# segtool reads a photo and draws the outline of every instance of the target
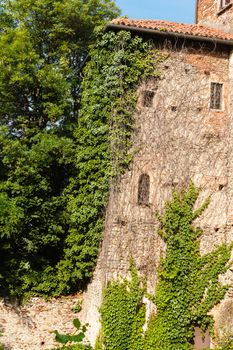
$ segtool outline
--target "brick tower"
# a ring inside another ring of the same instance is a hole
[[[233,0],[197,0],[196,5],[196,23],[204,25],[211,27],[217,28],[226,32],[233,33]]]

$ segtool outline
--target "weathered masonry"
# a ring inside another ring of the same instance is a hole
[[[118,190],[112,188],[107,210],[103,243],[93,280],[88,289],[84,304],[83,319],[90,324],[89,337],[93,342],[98,332],[98,308],[101,303],[101,291],[108,281],[118,276],[127,275],[130,257],[134,257],[138,270],[148,276],[148,290],[152,291],[156,283],[155,270],[159,263],[161,254],[165,249],[164,244],[156,233],[155,211],[162,210],[165,202],[170,197],[172,189],[193,181],[201,189],[200,202],[206,197],[211,196],[211,203],[198,222],[205,232],[201,240],[202,253],[211,251],[216,244],[233,241],[233,2],[229,0],[197,0],[196,24],[189,25],[153,20],[143,20],[117,19],[108,25],[108,29],[113,31],[126,30],[150,39],[162,50],[168,54],[168,58],[161,64],[161,78],[143,82],[138,89],[138,102],[135,114],[136,128],[134,139],[134,146],[137,151],[129,171],[122,177]],[[221,279],[232,285],[224,300],[212,310],[217,336],[233,333],[233,271],[229,270]],[[203,344],[197,344],[196,349],[204,348]],[[205,346],[209,343],[207,338]]]

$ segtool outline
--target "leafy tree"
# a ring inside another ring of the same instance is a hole
[[[26,136],[30,136],[45,128],[59,129],[64,135],[64,128],[73,127],[77,117],[80,83],[80,70],[88,52],[88,47],[95,38],[95,31],[108,20],[117,15],[118,11],[111,0],[64,0],[16,0],[12,1],[6,0],[2,2],[1,18],[4,23],[1,34],[0,45],[2,56],[1,60],[0,91],[1,102],[0,113],[1,124],[9,126],[12,132]]]
[[[107,21],[118,15],[118,10],[111,0],[2,0],[0,7],[0,48],[1,52],[0,69],[0,236],[0,252],[1,256],[0,273],[0,292],[19,296],[29,292],[47,294],[56,294],[70,291],[69,286],[64,290],[57,290],[58,276],[57,265],[64,254],[65,242],[69,228],[69,216],[66,209],[68,200],[67,188],[71,177],[76,177],[75,156],[76,142],[72,133],[78,119],[80,92],[81,70],[88,53],[89,47],[96,39],[96,32]]]

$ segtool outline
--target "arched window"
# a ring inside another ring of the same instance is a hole
[[[146,205],[149,204],[149,200],[150,184],[150,178],[148,174],[142,174],[139,179],[138,184],[138,204],[142,204]]]

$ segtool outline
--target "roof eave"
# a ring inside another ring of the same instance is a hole
[[[221,39],[195,35],[180,33],[175,32],[171,32],[167,30],[161,30],[145,28],[133,26],[124,25],[120,24],[109,23],[106,29],[118,29],[135,31],[145,33],[163,36],[168,36],[177,38],[188,39],[192,40],[210,42],[216,44],[221,44],[231,46],[233,46],[233,40]]]

